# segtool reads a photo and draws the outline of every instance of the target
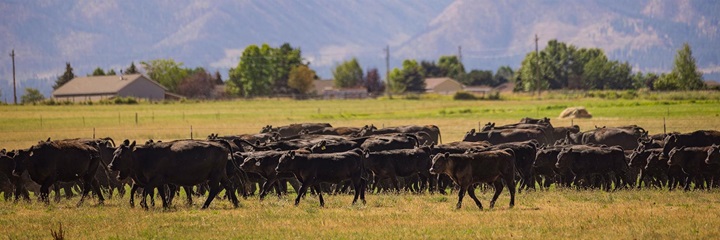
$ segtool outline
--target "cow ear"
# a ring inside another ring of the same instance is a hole
[[[256,161],[255,166],[259,166],[258,167],[262,164],[261,163],[260,161]]]
[[[444,157],[447,157],[445,158],[449,157],[450,153],[449,152],[445,152],[447,153],[444,153]]]
[[[133,141],[129,146],[130,149],[133,149],[136,145],[136,141]]]
[[[370,151],[366,150],[364,150],[364,154],[365,158],[369,158],[370,156]]]

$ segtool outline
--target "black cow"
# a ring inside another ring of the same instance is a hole
[[[490,208],[493,208],[495,203],[503,188],[503,180],[508,187],[511,196],[509,206],[513,208],[515,199],[515,174],[514,155],[511,149],[500,150],[466,154],[450,154],[448,153],[435,155],[432,161],[430,172],[436,174],[447,174],[460,188],[456,208],[461,208],[462,204],[462,200],[466,192],[475,202],[478,207],[482,209],[482,205],[475,195],[473,185],[477,183],[493,183],[495,190],[494,195],[490,203]]]
[[[667,185],[670,192],[678,186],[685,186],[687,175],[680,166],[675,165],[670,167],[665,160],[661,159],[662,152],[655,153],[655,152],[649,155],[647,159],[647,164],[643,170],[643,174],[648,178],[656,179],[658,181],[663,185]]]
[[[628,166],[631,171],[635,171],[640,173],[639,179],[637,183],[637,187],[641,188],[642,183],[645,182],[646,186],[651,182],[658,187],[662,186],[658,178],[648,178],[652,176],[648,174],[644,169],[646,165],[647,166],[650,155],[654,153],[661,153],[663,148],[655,148],[645,149],[644,145],[640,145],[637,149],[633,150],[629,157],[629,162]]]
[[[546,134],[542,129],[515,129],[499,130],[495,130],[480,132],[475,132],[475,129],[473,129],[467,132],[462,141],[469,142],[486,141],[492,144],[497,144],[513,142],[521,142],[525,141],[534,140],[541,144],[549,144]]]
[[[686,191],[690,190],[690,184],[695,183],[695,189],[711,189],[712,187],[713,179],[717,177],[718,169],[718,165],[714,164],[707,164],[706,162],[708,158],[708,152],[714,151],[715,147],[709,146],[707,147],[686,147],[674,148],[670,151],[669,156],[668,165],[673,166],[679,166],[684,172],[688,174],[684,188]]]
[[[555,166],[562,171],[570,171],[574,176],[574,181],[577,186],[587,186],[592,176],[600,177],[602,180],[600,185],[604,185],[606,192],[610,190],[612,178],[608,179],[610,173],[614,173],[615,177],[615,189],[621,185],[629,183],[628,168],[622,148],[616,147],[602,147],[580,146],[574,146],[562,150],[558,155],[558,160]],[[592,184],[593,187],[598,186],[597,184]],[[584,179],[586,184],[581,184]]]
[[[423,126],[413,125],[408,125],[406,126],[390,127],[378,129],[373,126],[367,127],[369,126],[364,127],[358,134],[358,136],[364,136],[379,135],[395,133],[399,133],[412,134],[420,132],[424,132],[428,134],[433,142],[436,144],[440,144],[442,142],[440,130],[436,125],[427,125]]]
[[[83,184],[83,194],[76,206],[80,207],[92,188],[97,193],[99,204],[103,203],[104,199],[98,183],[95,178],[95,174],[101,162],[98,150],[90,146],[77,141],[48,141],[44,142],[40,142],[29,149],[29,153],[26,157],[19,155],[14,158],[15,164],[13,175],[20,176],[24,171],[28,171],[31,179],[41,185],[40,190],[40,199],[49,205],[49,187],[61,181],[66,182],[81,180]]]
[[[132,177],[134,181],[148,189],[153,189],[171,184],[182,186],[189,186],[207,183],[210,189],[209,196],[201,208],[206,209],[218,193],[224,188],[234,206],[238,207],[238,202],[234,188],[227,175],[228,157],[231,147],[227,142],[200,141],[194,140],[178,140],[176,141],[159,143],[143,146],[135,146],[135,141],[128,146],[122,145],[115,151],[113,160],[108,167],[114,171],[119,171],[118,178]],[[164,191],[158,191],[163,201],[163,207],[167,209],[169,203]]]
[[[491,146],[484,149],[475,150],[478,151],[499,150],[508,148],[513,150],[515,158],[515,165],[516,169],[520,175],[521,179],[521,185],[520,189],[536,188],[532,176],[532,165],[535,160],[538,143],[534,140],[529,140],[531,141],[504,143],[500,144]]]
[[[710,130],[699,130],[690,133],[682,134],[671,134],[665,138],[664,142],[662,158],[666,160],[668,159],[670,151],[674,148],[684,147],[697,147],[710,146],[714,144],[720,144],[720,131]]]
[[[244,171],[258,174],[267,180],[263,184],[259,196],[260,200],[264,199],[273,186],[280,198],[282,191],[278,183],[282,180],[294,179],[293,175],[289,173],[278,173],[275,169],[279,162],[280,157],[286,152],[282,151],[263,151],[261,152],[235,153],[235,160],[243,160],[239,167]],[[298,192],[299,188],[296,188],[295,191]]]
[[[294,151],[290,151],[280,157],[276,170],[278,172],[286,172],[293,173],[298,180],[302,183],[295,202],[296,207],[299,204],[300,200],[306,193],[308,188],[324,182],[335,183],[339,183],[349,179],[352,183],[355,189],[353,204],[360,198],[364,204],[366,203],[364,195],[365,191],[366,179],[362,178],[364,170],[362,156],[362,150],[356,149],[351,151],[339,153],[319,154],[301,154]],[[321,207],[325,206],[320,188],[316,188]]]
[[[360,148],[373,152],[386,150],[403,149],[410,149],[415,147],[419,145],[418,140],[416,136],[412,134],[392,134],[388,135],[380,135],[368,137],[361,145]]]
[[[261,133],[274,133],[274,132],[278,133],[280,137],[287,137],[297,135],[299,135],[301,131],[307,131],[311,132],[323,129],[327,127],[333,127],[328,123],[301,123],[299,124],[291,124],[286,126],[282,126],[273,128],[272,125],[268,125],[262,128]]]
[[[390,179],[396,191],[400,192],[398,177],[409,177],[413,175],[418,175],[421,183],[419,190],[422,191],[427,187],[426,183],[430,183],[430,189],[432,190],[435,184],[430,175],[429,170],[431,163],[430,155],[431,153],[430,147],[421,147],[412,149],[399,149],[374,152],[365,151],[365,167],[375,175],[375,184],[383,179]],[[370,191],[374,191],[373,187]]]
[[[637,126],[629,126],[625,127],[610,128],[606,127],[598,128],[593,130],[575,134],[567,131],[566,143],[575,145],[582,144],[588,145],[592,144],[596,145],[619,146],[625,149],[635,149],[638,145],[638,139],[646,137],[646,132]]]

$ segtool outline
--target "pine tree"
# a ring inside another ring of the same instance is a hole
[[[122,73],[125,74],[135,74],[139,73],[139,72],[134,64],[134,62],[131,62],[131,65]]]
[[[674,64],[672,72],[678,77],[679,85],[680,89],[685,90],[697,90],[705,88],[705,85],[702,79],[703,77],[701,72],[697,68],[695,59],[692,55],[692,51],[688,43],[684,43],[683,46],[677,53],[674,60]]]
[[[74,78],[75,78],[75,76],[73,72],[73,68],[72,68],[70,63],[68,62],[66,62],[66,69],[63,75],[59,76],[56,81],[54,87],[53,85],[53,89],[57,89]]]

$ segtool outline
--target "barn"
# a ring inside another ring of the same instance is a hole
[[[132,97],[152,101],[157,101],[164,100],[167,95],[174,95],[166,91],[165,87],[158,83],[141,74],[133,74],[129,75],[95,76],[81,77],[76,77],[51,93],[53,98],[60,101],[83,102],[92,101],[96,101],[118,97]]]
[[[463,85],[457,81],[451,78],[445,77],[440,78],[426,78],[425,81],[426,86],[424,90],[428,93],[447,94],[453,94],[459,91],[463,90]]]

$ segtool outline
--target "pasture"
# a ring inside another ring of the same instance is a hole
[[[149,211],[129,207],[127,199],[107,199],[104,206],[96,206],[96,199],[90,199],[80,208],[75,208],[76,198],[47,206],[39,202],[25,203],[0,202],[0,237],[14,239],[50,238],[50,229],[56,229],[61,222],[67,238],[114,238],[125,239],[148,238],[205,238],[209,239],[244,238],[467,238],[542,238],[720,238],[719,198],[717,191],[668,192],[664,190],[624,190],[612,192],[553,189],[548,191],[521,192],[517,196],[515,208],[508,209],[509,197],[506,190],[500,197],[495,209],[480,211],[466,198],[463,209],[454,210],[457,194],[367,194],[367,205],[350,205],[352,195],[326,196],[326,208],[320,208],[316,196],[308,195],[297,208],[293,206],[294,193],[280,199],[272,195],[261,202],[255,196],[242,200],[240,208],[234,209],[228,201],[218,199],[206,210],[200,210],[199,199],[191,206],[186,206],[183,201],[176,201],[172,210],[164,211],[159,205]],[[443,142],[459,141],[467,131],[487,122],[513,123],[524,117],[550,117],[554,126],[568,126],[572,121],[555,119],[565,107],[584,106],[593,115],[592,119],[573,120],[583,131],[598,126],[640,125],[652,134],[663,132],[663,117],[668,131],[686,132],[702,129],[720,129],[720,100],[610,100],[591,98],[490,101],[455,101],[440,97],[417,100],[396,99],[360,100],[317,100],[297,101],[282,99],[265,99],[216,102],[122,105],[30,106],[0,106],[0,148],[26,148],[40,140],[72,138],[111,137],[118,141],[125,139],[144,141],[148,139],[165,140],[188,138],[204,138],[211,133],[223,135],[258,132],[261,127],[270,124],[276,126],[302,122],[327,122],[335,126],[360,126],[372,124],[378,127],[417,124],[435,124],[441,128]],[[492,193],[478,193],[480,200],[487,205]]]

